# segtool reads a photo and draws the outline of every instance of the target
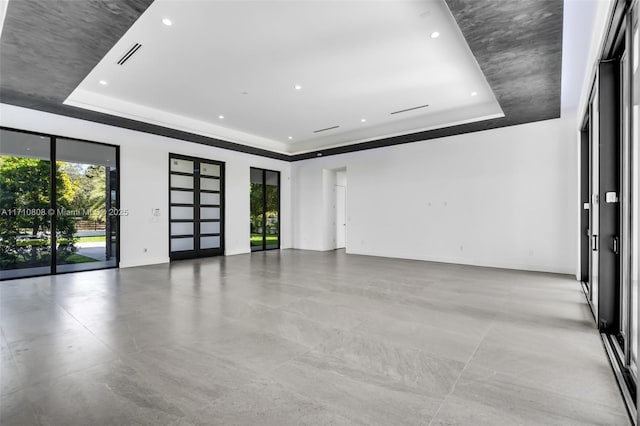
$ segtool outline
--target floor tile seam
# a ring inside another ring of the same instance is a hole
[[[103,345],[118,358],[122,358],[120,352],[115,348],[110,345],[102,339],[90,328],[85,323],[81,321],[64,307],[59,305],[62,309],[76,321],[86,330],[99,342]],[[127,319],[124,324],[127,326],[127,330],[132,339],[137,352],[141,351],[136,339],[130,331]]]
[[[519,386],[524,387],[537,391],[544,392],[550,392],[556,395],[572,399],[575,401],[591,404],[597,404],[601,410],[607,410],[613,412],[617,412],[614,407],[601,402],[585,400],[577,397],[573,395],[569,395],[564,393],[545,389],[541,389],[534,386],[529,382],[529,386]],[[480,347],[485,341],[491,329],[495,328],[496,324],[501,313],[497,313],[491,325],[486,331],[476,349],[461,372],[450,393],[445,398],[445,400],[453,393],[462,375],[475,357]],[[519,380],[517,377],[510,374],[494,370],[494,376],[496,373],[503,374],[514,379]],[[562,417],[571,418],[566,416],[561,415]],[[440,411],[441,407],[439,407],[438,412]],[[581,291],[581,288],[577,289]]]
[[[121,361],[121,357],[118,356],[118,358],[102,361],[92,365],[78,369],[66,372],[66,373],[54,376],[49,377],[29,383],[23,386],[23,388],[14,392],[11,392],[11,394],[18,392],[26,392],[30,389],[43,386],[49,386],[53,383],[60,380],[72,375],[82,373],[111,362]]]
[[[466,362],[465,360],[453,358],[449,356],[431,351],[419,346],[406,343],[402,343],[394,342],[389,340],[385,340],[380,336],[362,331],[363,330],[348,330],[351,332],[358,335],[383,341],[397,348],[418,352],[431,358],[441,361],[452,361],[459,364]]]
[[[228,388],[228,392],[224,392],[198,408],[199,409],[203,409],[211,405],[228,394],[237,390],[251,383],[257,376],[250,374],[251,379],[241,385],[230,387]],[[136,367],[130,359],[125,355],[118,360],[123,363],[128,367],[132,369],[149,384],[150,382],[150,378],[154,377],[152,373],[148,374]],[[249,373],[255,373],[255,371],[248,369],[244,369],[227,359],[221,357],[216,354],[207,353],[207,355],[211,356],[217,360],[226,363],[232,363],[232,368],[236,368],[239,372],[245,370]],[[171,395],[161,390],[156,388],[155,391],[162,395],[162,397],[168,401],[172,401]],[[181,407],[177,406],[182,414],[179,418],[173,422],[176,422],[187,418],[188,414],[183,411]],[[213,372],[203,376],[204,379],[211,377],[214,373]],[[141,351],[137,353],[142,353],[145,351]]]
[[[521,386],[542,392],[549,392],[555,395],[560,396],[587,403],[600,405],[600,409],[606,409],[608,408],[615,412],[615,407],[612,406],[599,401],[588,400],[565,393],[550,389],[544,389],[534,386],[530,380],[526,380],[529,386]],[[525,380],[510,373],[496,370],[494,370],[494,374],[496,373],[504,375],[517,381]],[[590,334],[597,330],[594,328],[587,330],[572,330],[571,328],[561,327],[555,327],[564,330],[579,331]],[[503,311],[496,314],[496,321],[504,315]],[[578,286],[577,290],[582,294],[582,289],[578,281]],[[604,352],[604,347],[602,347],[603,351],[602,355],[606,356],[606,352]],[[483,338],[481,343],[486,340],[486,334]],[[581,305],[586,304],[585,300]],[[478,382],[480,380],[473,380]],[[473,357],[475,357],[475,351]],[[555,357],[551,357],[553,360]],[[468,360],[472,362],[472,359]]]
[[[24,386],[20,385],[20,387],[16,389],[7,392],[1,393],[0,394],[0,399],[10,396],[16,393],[18,393],[24,390],[25,388]]]
[[[18,368],[18,364],[13,350],[11,346],[11,343],[6,339],[6,335],[3,327],[0,327],[0,333],[2,336],[2,338],[6,344],[9,355],[10,360],[14,368],[16,369]]]
[[[459,381],[466,370],[477,353],[480,347],[495,324],[495,317],[494,319],[484,332],[482,337],[476,346],[474,350],[461,370],[453,384],[450,390],[445,396],[442,401],[440,405],[432,417],[428,425],[431,426],[443,407],[446,402],[454,392]]]
[[[377,299],[356,293],[348,293],[336,291],[329,291],[334,294],[353,297],[363,299],[367,302],[373,301],[375,303],[382,303],[386,305],[394,304],[395,305],[404,304],[413,300],[418,299],[425,302],[432,302],[436,303],[442,301],[421,297],[410,297],[410,301],[404,300]],[[450,314],[450,310],[438,310],[431,307],[426,307],[417,303],[409,303],[410,306],[422,309],[426,309],[437,313]],[[471,307],[472,305],[455,303],[451,306],[457,308],[464,310]],[[487,319],[494,319],[497,313],[492,313],[494,314],[487,315]],[[505,300],[501,302],[504,306],[508,301]],[[359,310],[359,312],[370,313],[367,311]],[[469,317],[470,319],[474,318]]]
[[[251,325],[253,323],[239,318],[229,317],[223,314],[223,318],[227,321],[234,323],[240,326],[249,332],[254,332],[272,337],[278,338],[305,348],[311,348],[307,345],[304,345],[274,332],[260,329]],[[197,338],[189,342],[191,343],[198,343],[201,341]]]
[[[306,396],[289,386],[279,381],[275,378],[271,376],[267,376],[263,374],[258,374],[251,381],[233,389],[230,393],[237,392],[244,388],[249,388],[252,384],[261,379],[267,379],[271,381],[308,404],[324,409],[328,412],[335,416],[337,416],[352,423],[357,422],[358,425],[364,426],[368,425],[359,421],[355,421],[345,416],[334,411],[332,406],[324,402],[321,402],[310,397]],[[213,406],[221,399],[227,396],[227,394],[218,397],[198,409],[199,410],[205,410]],[[186,416],[182,418],[188,421]],[[180,420],[182,419],[177,419],[176,422]]]
[[[319,343],[308,350],[293,357],[275,366],[261,374],[256,377],[265,377],[273,380],[277,382],[283,386],[287,386],[277,380],[272,374],[276,370],[312,352],[326,342],[326,341]],[[408,349],[416,350],[432,358],[433,358],[445,361],[453,361],[459,363],[459,361],[453,360],[449,358],[440,356],[435,356],[420,349],[410,348]],[[456,380],[456,384],[462,374],[462,371]],[[430,397],[437,400],[438,398],[434,395],[430,396]],[[441,403],[442,404],[446,398],[446,395]],[[435,413],[432,419],[435,418]],[[396,382],[399,384],[402,382]],[[451,391],[453,393],[453,387]],[[466,363],[465,366],[466,369]]]
[[[326,404],[317,402],[310,398],[299,393],[275,378],[271,373],[300,357],[309,353],[314,349],[310,349],[278,364],[267,370],[260,372],[255,370],[247,369],[251,372],[254,373],[249,381],[239,386],[234,388],[228,393],[216,398],[199,408],[198,410],[204,410],[214,405],[219,400],[226,396],[230,393],[237,392],[244,388],[249,388],[254,383],[262,379],[267,379],[273,382],[306,401],[326,409],[331,412]]]
[[[29,398],[25,395],[24,397],[28,406],[29,412],[30,410],[31,417],[35,420],[36,424],[35,426],[43,426],[44,424],[41,420],[40,415],[39,417],[38,412],[35,408],[35,405],[30,398]]]
[[[405,325],[415,325],[421,328],[424,328],[438,332],[442,331],[443,327],[438,327],[420,323],[419,321],[410,321],[406,319],[399,318],[389,317],[384,313],[378,313],[378,318],[383,315],[386,319],[390,319],[391,321],[399,323],[400,326]],[[464,333],[460,331],[449,329],[444,329],[446,333],[453,335],[452,337],[459,337],[465,339],[473,336],[473,333]],[[356,327],[363,325],[367,320],[362,320]]]
[[[555,396],[559,396],[567,398],[576,402],[581,402],[589,405],[590,409],[593,409],[595,404],[595,409],[601,412],[617,415],[627,418],[627,413],[623,410],[622,412],[611,406],[593,401],[588,401],[568,395],[527,386],[515,385],[519,389],[523,388],[544,393],[550,393]],[[538,404],[538,406],[534,408],[529,405],[529,409],[539,413],[542,413],[556,417],[572,420],[578,420],[578,416],[572,416],[570,412],[566,408],[561,408],[561,411],[551,411],[546,404]],[[479,401],[462,397],[459,398],[478,404],[489,406],[489,404]],[[582,410],[577,413],[580,414]],[[478,382],[478,380],[472,380]]]
[[[259,307],[263,307],[274,312],[284,313],[313,323],[319,325],[335,330],[344,331],[350,331],[357,326],[363,323],[365,321],[360,319],[358,323],[354,326],[346,327],[336,327],[335,325],[312,318],[297,312],[291,311],[284,309],[291,304],[279,306],[281,307],[271,307],[266,305],[258,304]],[[300,301],[300,300],[292,302],[292,303],[296,303]],[[226,318],[234,319],[232,317],[225,317]],[[252,301],[247,303],[251,305]]]
[[[605,410],[609,409],[611,411],[617,412],[616,407],[604,403],[600,401],[590,400],[584,399],[568,393],[562,392],[549,388],[544,388],[537,386],[531,382],[531,380],[522,379],[512,374],[493,369],[486,369],[494,373],[489,376],[481,379],[466,379],[476,383],[482,383],[487,379],[500,375],[513,379],[517,382],[517,387],[548,394],[552,394],[559,397],[562,397],[576,401],[598,406],[599,409]],[[481,368],[485,367],[479,366]]]

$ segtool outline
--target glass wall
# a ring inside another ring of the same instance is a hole
[[[11,131],[2,129],[0,133],[0,279],[13,278],[51,273],[51,256],[52,250],[51,231],[51,184],[50,139],[47,137]],[[59,197],[63,195],[65,187],[57,188]],[[56,175],[63,173],[56,166]]]
[[[118,233],[119,217],[124,212],[118,209],[117,147],[101,144],[53,137],[5,129],[0,129],[0,279],[6,279],[65,272],[116,267],[118,263]]]
[[[254,168],[250,168],[250,242],[252,251],[275,249],[280,247],[280,172]]]

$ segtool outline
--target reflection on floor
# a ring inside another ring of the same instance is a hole
[[[0,284],[2,343],[0,422],[4,425],[58,424],[70,425],[109,424],[189,425],[204,424],[314,425],[324,424],[433,425],[534,425],[629,425],[617,386],[578,283],[572,277],[350,255],[286,250],[120,270],[109,270],[9,281]]]
[[[116,266],[116,261],[117,260],[113,259],[108,261],[98,261],[82,263],[76,263],[61,265],[57,265],[57,271],[60,273],[73,272],[86,271],[98,269],[108,268],[112,268]]]
[[[100,261],[106,260],[106,242],[84,242],[82,243],[76,243],[75,245],[77,248],[77,254]]]

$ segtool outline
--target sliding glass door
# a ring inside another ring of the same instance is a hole
[[[127,213],[118,209],[116,153],[115,147],[66,139],[57,139],[56,148],[56,165],[75,190],[72,197],[66,193],[56,199],[57,220],[56,225],[56,264],[58,272],[68,272],[116,266],[117,250],[117,216]],[[66,185],[64,181],[57,185]]]
[[[6,279],[114,267],[118,266],[118,248],[119,218],[124,212],[118,209],[118,150],[115,146],[35,134],[7,129],[0,129],[0,279]]]
[[[251,251],[257,251],[273,249],[280,249],[280,172],[254,168],[250,168],[250,237]]]

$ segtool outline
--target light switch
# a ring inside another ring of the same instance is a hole
[[[618,201],[618,197],[616,192],[607,192],[605,195],[605,202],[608,203],[617,203]]]
[[[588,203],[584,203],[583,205],[583,209],[585,210],[589,210],[590,208],[590,204]]]
[[[159,208],[155,208],[154,210],[153,208],[153,215],[156,216],[160,216],[160,210]]]

